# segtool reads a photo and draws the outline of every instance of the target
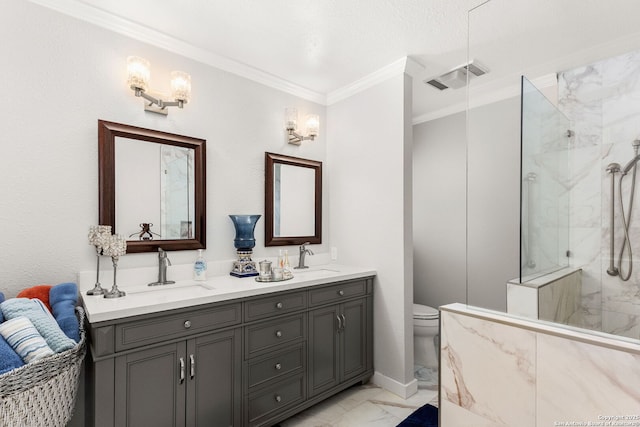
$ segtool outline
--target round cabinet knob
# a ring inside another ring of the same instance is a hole
[[[277,402],[281,402],[282,399],[280,395],[275,395],[275,401]]]
[[[187,319],[184,323],[184,327],[187,329],[189,329],[191,326],[191,322],[188,320]]]
[[[283,334],[282,333],[279,329],[278,332],[277,330],[275,334],[278,338],[282,337]]]
[[[278,309],[282,309],[283,307],[283,306],[282,302],[279,302],[274,306]]]
[[[282,368],[281,364],[280,363],[276,363],[275,365],[275,369],[277,370],[281,370]]]
[[[343,296],[344,296],[344,292],[343,290],[339,290],[338,293],[338,295]]]

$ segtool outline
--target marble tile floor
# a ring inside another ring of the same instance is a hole
[[[405,400],[392,393],[372,384],[365,384],[352,387],[314,406],[299,414],[280,423],[279,427],[395,427],[415,410],[427,403],[438,406],[438,390],[419,389],[417,393]]]

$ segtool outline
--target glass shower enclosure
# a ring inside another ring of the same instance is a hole
[[[570,200],[569,183],[570,171],[569,154],[571,135],[570,122],[524,75],[521,79],[521,196],[520,271],[520,282],[524,283],[569,266],[570,253],[569,246],[569,212]]]

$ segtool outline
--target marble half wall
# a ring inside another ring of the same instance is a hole
[[[522,283],[518,278],[507,282],[507,313],[530,318],[556,322],[584,328],[582,321],[582,310],[580,310],[581,298],[582,274],[581,269],[567,267],[545,275],[536,277],[529,281],[526,277]]]
[[[441,354],[440,408],[441,426],[471,427],[486,426],[503,426],[542,427],[568,425],[618,425],[606,421],[624,421],[626,417],[640,417],[640,346],[638,342],[605,334],[582,332],[578,330],[549,323],[538,322],[459,304],[441,306]],[[640,418],[626,420],[637,424],[625,424],[640,426]]]

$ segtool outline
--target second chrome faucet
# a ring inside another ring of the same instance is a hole
[[[305,247],[311,243],[307,242],[300,245],[299,250],[299,263],[297,267],[294,267],[294,269],[304,269],[309,268],[309,267],[305,265],[305,258],[307,254],[312,255],[313,255],[313,252],[309,249]]]
[[[166,279],[167,275],[167,267],[171,265],[171,263],[167,256],[167,252],[160,248],[158,248],[159,253],[158,254],[158,263],[159,261],[158,270],[158,280],[155,282],[149,283],[148,286],[156,286],[161,285],[174,284],[176,281],[171,281]]]

